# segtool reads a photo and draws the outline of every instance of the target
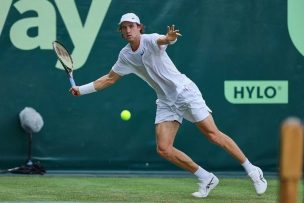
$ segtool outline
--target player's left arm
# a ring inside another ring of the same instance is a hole
[[[165,36],[161,36],[161,37],[157,39],[157,43],[159,46],[162,45],[172,44],[176,42],[178,36],[182,36],[179,31],[180,30],[176,30],[174,25],[170,26],[168,26],[167,29],[167,34]]]

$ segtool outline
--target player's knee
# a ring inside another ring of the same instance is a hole
[[[157,145],[157,153],[162,157],[167,158],[171,156],[172,154],[172,146],[169,146]]]
[[[223,141],[221,134],[219,131],[211,131],[213,132],[208,132],[207,137],[209,141],[217,145],[222,146],[224,144]]]

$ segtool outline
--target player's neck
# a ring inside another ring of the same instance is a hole
[[[132,51],[135,51],[139,48],[140,44],[140,35],[139,37],[130,42],[129,41]]]

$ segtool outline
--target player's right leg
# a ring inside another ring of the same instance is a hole
[[[156,124],[156,129],[157,151],[159,155],[176,165],[192,173],[198,177],[199,183],[199,188],[197,192],[192,193],[192,196],[200,198],[207,197],[211,190],[215,188],[219,182],[218,178],[214,174],[207,171],[202,168],[195,163],[191,158],[181,151],[175,148],[173,145],[176,134],[180,124],[176,121],[167,121]]]
[[[157,108],[155,121],[156,127],[156,131],[157,151],[159,155],[176,165],[194,174],[199,180],[199,188],[198,192],[192,194],[196,197],[206,197],[209,193],[218,183],[218,179],[211,173],[198,166],[191,158],[181,151],[177,149],[173,146],[176,134],[183,119],[183,117],[174,109],[169,105],[161,101],[157,101]]]
[[[198,169],[198,164],[194,163],[192,159],[184,153],[173,146],[176,134],[180,125],[180,123],[176,121],[167,121],[156,124],[156,133],[157,151],[159,155],[176,165],[184,169],[193,173]]]
[[[213,173],[209,173],[207,177],[203,178],[204,179],[199,178],[199,184],[198,182],[199,187],[198,191],[193,193],[192,192],[192,196],[199,198],[203,198],[208,196],[208,195],[211,191],[213,189],[218,185],[219,181],[219,180]]]

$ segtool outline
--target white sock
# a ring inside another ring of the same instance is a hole
[[[199,179],[206,179],[210,177],[210,173],[204,169],[199,166],[198,170],[193,174]]]
[[[249,160],[247,158],[244,163],[241,164],[244,168],[248,175],[251,171],[255,170],[255,166],[251,164]]]

